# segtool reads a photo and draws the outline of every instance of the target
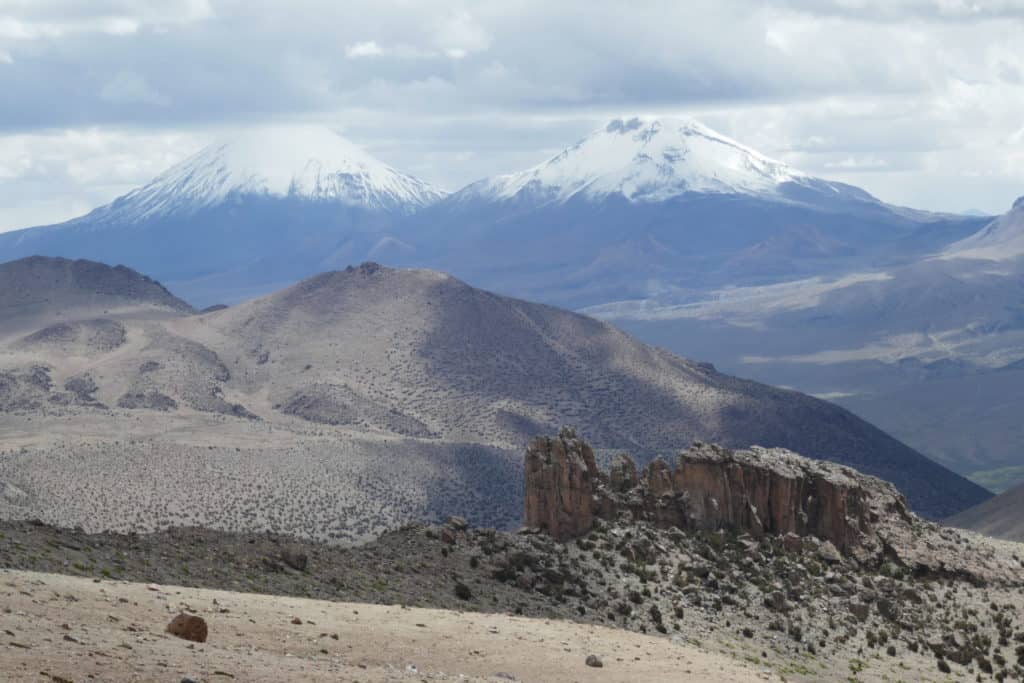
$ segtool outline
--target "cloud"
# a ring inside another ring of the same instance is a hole
[[[200,131],[279,119],[318,120],[338,125],[393,164],[447,187],[535,163],[612,117],[637,113],[691,113],[734,137],[808,171],[862,185],[887,200],[924,207],[997,209],[1022,192],[1024,173],[1019,144],[1012,144],[1024,106],[1023,0],[720,0],[714,3],[619,3],[601,0],[487,2],[483,1],[294,0],[290,3],[253,3],[249,0],[0,0],[0,136],[49,134],[66,130]]]
[[[488,31],[467,11],[459,11],[446,16],[438,20],[434,26],[433,37],[434,43],[444,54],[454,59],[462,59],[472,53],[484,52],[491,44],[491,37]]]
[[[168,98],[151,87],[144,78],[132,72],[122,71],[104,85],[100,92],[100,98],[108,102],[119,104],[141,103],[162,106],[167,106],[170,102]]]
[[[93,0],[87,4],[70,0],[3,0],[0,4],[0,39],[31,40],[59,38],[68,35],[83,33],[97,33],[113,35],[134,34],[144,27],[163,28],[200,21],[214,15],[209,0],[179,0],[130,2],[114,0]]]
[[[115,130],[89,128],[80,130],[65,130],[0,136],[0,231],[61,221],[80,215],[149,180],[167,167],[185,158],[211,139],[211,134],[195,135],[161,131]]]
[[[354,58],[379,56],[385,53],[375,41],[364,41],[355,43],[346,47],[345,52],[347,57]]]

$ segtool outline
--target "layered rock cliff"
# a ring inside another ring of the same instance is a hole
[[[538,437],[529,445],[525,463],[525,506],[528,524],[544,530],[557,539],[561,540],[585,534],[593,526],[595,481],[599,474],[592,449],[569,429],[564,428],[556,439]]]
[[[525,462],[525,525],[540,528],[560,541],[589,532],[596,517],[612,520],[623,514],[662,527],[712,531],[726,529],[759,537],[766,534],[812,536],[831,543],[845,555],[878,555],[886,544],[879,532],[912,520],[903,496],[890,484],[834,463],[811,460],[783,449],[753,448],[735,451],[712,445],[698,443],[678,455],[674,469],[662,459],[655,459],[640,471],[627,455],[616,456],[607,473],[598,470],[591,448],[566,427],[556,438],[537,438],[528,446]]]

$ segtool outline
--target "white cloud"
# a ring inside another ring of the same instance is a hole
[[[385,53],[383,50],[376,42],[372,41],[357,42],[346,47],[345,52],[347,57],[355,58],[379,56]]]
[[[477,53],[487,50],[491,43],[491,37],[489,33],[469,12],[461,11],[446,16],[436,22],[433,31],[433,42],[444,54],[454,59],[461,59],[472,53]]]
[[[85,129],[52,131],[0,136],[0,232],[26,226],[54,223],[80,215],[146,182],[170,165],[179,161],[195,151],[208,140],[208,136],[173,133]]]
[[[492,2],[481,0],[295,0],[287,4],[231,0],[0,0],[0,133],[41,128],[88,130],[200,129],[282,118],[329,120],[394,164],[447,187],[536,163],[610,117],[640,112],[693,114],[726,133],[809,172],[860,185],[886,200],[923,208],[1000,210],[1024,191],[1024,162],[1020,114],[1024,109],[1024,54],[1019,47],[1024,0],[720,0],[714,3],[635,3],[625,13],[620,4],[588,0]],[[95,196],[77,184],[58,174],[53,191]]]
[[[209,0],[146,0],[131,3],[114,0],[99,0],[83,3],[72,0],[0,0],[0,38],[23,40],[50,39],[78,33],[99,33],[113,35],[127,35],[136,33],[144,26],[156,28],[193,23],[215,16]]]

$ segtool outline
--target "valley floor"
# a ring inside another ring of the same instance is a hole
[[[358,604],[84,578],[4,569],[0,574],[1,617],[0,668],[4,681],[180,681],[186,677],[199,681],[570,681],[744,681],[781,680],[764,669],[671,640],[586,624],[444,610]],[[196,644],[165,634],[166,624],[183,609],[204,617],[210,628],[208,643]],[[585,660],[593,653],[602,659],[603,668],[587,667]]]

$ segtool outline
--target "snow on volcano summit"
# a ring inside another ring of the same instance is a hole
[[[247,195],[337,202],[344,205],[409,213],[440,200],[445,193],[414,177],[391,168],[327,127],[304,125],[279,125],[248,129],[209,146],[163,173],[149,183],[96,212],[107,214],[103,219],[133,222],[171,213],[187,213]]]
[[[632,201],[660,201],[688,192],[772,195],[781,183],[810,178],[693,120],[672,118],[634,118],[613,120],[578,143],[539,165],[525,171],[481,181],[469,187],[473,196],[492,199],[506,199],[527,194],[548,201],[563,201],[580,194],[593,198],[617,193]]]

